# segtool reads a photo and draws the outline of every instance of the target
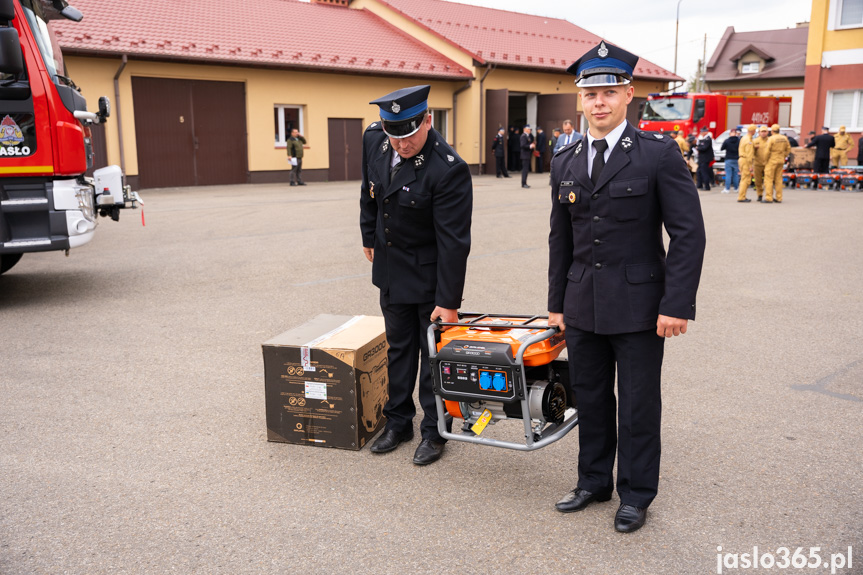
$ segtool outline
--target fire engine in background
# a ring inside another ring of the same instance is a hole
[[[0,0],[0,273],[6,272],[19,261],[23,253],[57,250],[67,251],[91,241],[97,222],[97,214],[118,219],[120,209],[141,202],[139,196],[124,184],[122,171],[117,165],[95,170],[92,179],[84,175],[93,166],[94,157],[89,126],[106,121],[110,111],[108,98],[99,98],[98,113],[88,112],[85,100],[76,85],[67,77],[61,52],[48,23],[52,19],[66,18],[80,22],[82,14],[63,0]]]
[[[740,96],[704,93],[675,93],[670,95],[650,94],[643,107],[641,120],[638,127],[643,130],[664,132],[671,131],[682,131],[684,136],[690,134],[695,127],[698,131],[705,126],[715,136],[729,128],[747,124],[788,126],[790,121],[791,97],[751,96]]]

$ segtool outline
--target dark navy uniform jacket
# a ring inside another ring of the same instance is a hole
[[[378,121],[366,128],[363,138],[363,173],[360,222],[363,246],[374,248],[372,279],[393,304],[431,303],[449,309],[458,309],[461,303],[471,239],[470,232],[472,209],[472,181],[468,166],[433,128],[429,130],[426,145],[416,156],[407,160],[390,183],[390,170],[393,151],[387,135],[383,131]]]
[[[694,320],[705,242],[705,234],[699,196],[676,141],[658,133],[638,131],[629,123],[609,157],[595,189],[587,173],[587,138],[562,149],[553,157],[551,165],[552,201],[549,242],[549,312],[564,314],[566,324],[582,330],[603,334],[627,333],[655,329],[658,314]],[[662,224],[670,237],[667,255],[663,243]]]

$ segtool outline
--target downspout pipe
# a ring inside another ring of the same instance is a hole
[[[126,173],[125,161],[124,142],[122,126],[120,101],[119,78],[128,62],[127,55],[123,53],[120,66],[115,74],[113,79],[114,83],[114,90],[115,102],[114,106],[118,131],[120,159],[120,165],[124,180]]]
[[[479,125],[479,152],[478,175],[483,175],[483,155],[484,149],[483,145],[484,125],[484,96],[483,85],[484,81],[495,66],[492,62],[486,66],[486,70],[480,80],[480,112],[479,116],[480,120]]]
[[[459,94],[471,88],[474,79],[470,78],[465,85],[458,89],[453,94],[453,148],[457,150],[458,146],[457,131],[457,121],[458,117],[457,106],[457,98]]]

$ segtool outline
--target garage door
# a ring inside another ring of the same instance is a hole
[[[132,77],[139,178],[141,188],[247,183],[248,181],[245,88],[244,83],[155,78]]]

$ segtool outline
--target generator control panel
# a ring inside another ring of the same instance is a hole
[[[437,355],[432,361],[432,368],[435,388],[445,399],[469,401],[479,399],[507,402],[521,400],[520,372],[516,370],[511,345],[504,343],[499,343],[460,341],[451,341],[440,349]]]

